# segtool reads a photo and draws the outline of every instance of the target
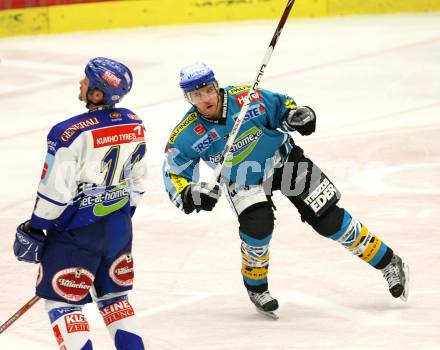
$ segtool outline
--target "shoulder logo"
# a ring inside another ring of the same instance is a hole
[[[92,126],[98,125],[100,123],[97,117],[92,117],[87,119],[83,120],[71,125],[64,130],[61,134],[60,137],[62,141],[67,142],[68,142],[70,138],[74,135],[80,130],[88,128]]]
[[[229,94],[234,95],[249,89],[250,87],[250,85],[245,85],[241,86],[238,86],[233,88],[229,90],[228,91]]]
[[[186,117],[172,132],[168,142],[169,144],[173,144],[175,141],[175,140],[180,133],[197,119],[197,113],[195,112],[193,112]]]

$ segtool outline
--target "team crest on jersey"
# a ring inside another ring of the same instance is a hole
[[[196,151],[197,153],[201,153],[210,147],[210,145],[216,141],[221,139],[219,135],[215,129],[211,129],[209,132],[192,145],[192,149]]]
[[[82,300],[87,296],[92,285],[94,280],[94,275],[89,271],[85,269],[79,267],[77,268],[72,268],[64,269],[60,271],[55,274],[52,280],[52,285],[53,289],[58,295],[67,300],[76,302]]]
[[[109,270],[109,274],[111,278],[114,282],[120,286],[130,286],[133,284],[134,274],[134,268],[132,255],[129,253],[125,253],[116,259],[112,264]]]
[[[110,117],[112,121],[120,120],[122,119],[121,117],[121,113],[116,112],[112,112],[111,114],[110,112]]]
[[[257,127],[253,127],[240,135],[236,140],[230,150],[231,154],[233,154],[231,158],[225,161],[225,165],[229,166],[233,166],[243,161],[252,151],[258,143],[260,138],[263,134],[263,130]]]

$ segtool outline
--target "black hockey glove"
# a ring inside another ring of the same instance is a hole
[[[184,211],[187,215],[195,210],[200,211],[200,210],[211,211],[216,204],[221,194],[220,186],[216,185],[211,191],[208,187],[208,183],[202,182],[198,183],[193,183],[185,188],[182,194],[183,206]]]
[[[306,106],[301,106],[296,109],[288,112],[285,118],[287,125],[291,127],[297,131],[302,135],[306,136],[311,134],[315,131],[316,127],[316,116],[314,111],[310,107]]]

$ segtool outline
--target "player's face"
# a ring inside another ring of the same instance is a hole
[[[87,93],[89,85],[89,81],[87,77],[85,77],[79,82],[80,84],[80,92],[78,97],[80,101],[87,102]]]
[[[194,104],[200,113],[210,118],[215,119],[220,118],[220,108],[221,110],[220,102],[220,98],[216,86],[213,84],[211,84],[189,93],[189,97],[192,104]]]

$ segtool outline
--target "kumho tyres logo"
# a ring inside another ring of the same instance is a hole
[[[93,215],[100,217],[105,216],[114,212],[120,209],[126,205],[129,201],[130,189],[126,180],[125,182],[119,185],[108,191],[101,191],[97,193],[96,192],[90,195],[86,195],[81,201],[79,209],[81,209],[93,206]]]
[[[263,134],[263,130],[259,128],[253,127],[240,135],[234,143],[230,150],[231,154],[234,154],[231,158],[225,161],[225,166],[234,166],[243,161],[253,150],[259,141],[259,140]],[[237,154],[233,153],[241,152]]]
[[[173,144],[175,141],[175,140],[180,133],[197,119],[197,113],[195,112],[193,112],[186,117],[172,132],[168,142],[169,144]]]

